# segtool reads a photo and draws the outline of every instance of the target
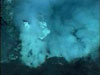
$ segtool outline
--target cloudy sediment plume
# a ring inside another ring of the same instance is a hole
[[[99,13],[99,4],[98,0],[83,0],[85,1],[79,0],[17,0],[17,2],[14,8],[14,21],[16,25],[20,30],[20,37],[22,48],[20,52],[21,55],[20,60],[26,65],[30,67],[36,67],[45,62],[45,59],[52,57],[62,57],[66,59],[66,61],[71,62],[71,61],[77,59],[75,58],[80,58],[85,57],[92,54],[96,52],[98,52],[99,42],[99,17],[98,19]]]

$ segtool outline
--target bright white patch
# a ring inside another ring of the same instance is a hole
[[[47,27],[47,23],[45,22],[40,22],[40,26],[42,29],[42,31],[39,38],[42,40],[50,33],[50,31]]]
[[[30,27],[30,26],[28,22],[24,22],[24,24],[25,28],[29,29]]]

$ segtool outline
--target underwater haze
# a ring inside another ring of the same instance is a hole
[[[15,25],[20,32],[19,37],[20,35],[19,39],[21,40],[21,45],[22,47],[20,52],[21,58],[20,56],[20,61],[25,65],[31,67],[37,67],[44,63],[46,60],[47,59],[53,57],[63,57],[66,61],[70,63],[72,61],[78,59],[76,58],[81,58],[89,56],[94,60],[97,59],[94,57],[98,56],[99,40],[100,42],[99,35],[99,0],[15,0],[14,10],[14,21]]]

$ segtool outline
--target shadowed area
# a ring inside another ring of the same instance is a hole
[[[49,59],[43,64],[41,64],[43,65],[37,68],[30,68],[26,66],[19,64],[17,60],[17,62],[15,61],[12,62],[7,64],[4,63],[0,66],[2,67],[1,71],[2,75],[99,75],[100,73],[99,69],[98,64],[92,61],[90,60],[92,59],[87,58],[86,57],[84,61],[83,59],[85,58],[81,59],[78,59],[75,61],[71,63],[65,62],[67,61],[62,58],[58,58],[54,57]],[[60,64],[61,63],[63,64]]]

